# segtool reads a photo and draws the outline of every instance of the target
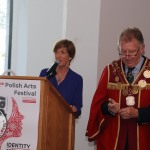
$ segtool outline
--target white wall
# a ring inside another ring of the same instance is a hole
[[[150,35],[149,30],[150,22],[149,18],[150,8],[149,10],[150,1],[144,0],[128,0],[124,1],[116,0],[111,1],[109,0],[93,0],[95,1],[80,0],[14,0],[14,23],[13,38],[12,69],[19,75],[38,76],[41,69],[45,67],[49,67],[53,63],[54,58],[52,50],[55,42],[65,37],[72,40],[75,44],[77,49],[76,57],[72,63],[71,68],[82,75],[84,80],[83,95],[83,104],[82,115],[76,122],[75,150],[94,150],[95,148],[94,143],[89,143],[85,135],[91,101],[96,88],[99,77],[105,65],[118,58],[117,49],[116,51],[118,36],[123,28],[130,26],[137,26],[142,30],[145,40],[147,53],[150,57],[150,53],[148,50],[150,47],[150,41],[149,43]]]
[[[20,75],[23,74],[25,75],[27,70],[26,62],[27,60],[27,49],[28,43],[27,45],[28,33],[28,15],[27,11],[28,7],[27,5],[27,1],[22,0],[18,1],[15,0],[14,2],[13,23],[13,28],[12,45],[12,63],[11,61],[12,68],[16,73]]]
[[[124,0],[126,1],[115,0],[111,1],[107,0],[102,0],[101,3],[101,7],[100,12],[101,10],[100,23],[100,28],[99,49],[99,55],[98,61],[99,59],[98,72],[98,76],[102,71],[103,67],[108,63],[113,62],[111,61],[117,58],[118,58],[117,47],[118,37],[120,33],[124,28],[129,27],[133,27],[135,26],[139,28],[142,32],[145,40],[146,48],[146,53],[149,57],[150,55],[150,50],[149,52],[150,46],[150,41],[149,43],[150,35],[150,29],[149,31],[150,23],[150,19],[148,14],[150,13],[150,1],[144,0]]]
[[[93,143],[88,143],[88,142],[85,136],[86,128],[87,124],[87,120],[89,116],[89,111],[92,97],[97,84],[97,68],[98,56],[99,34],[99,25],[100,5],[100,1],[98,0],[91,1],[83,0],[78,0],[72,1],[68,0],[68,7],[67,20],[66,37],[74,41],[75,45],[76,45],[77,51],[76,57],[71,67],[72,68],[83,76],[84,83],[83,92],[83,106],[82,115],[80,119],[76,121],[76,127],[75,150],[93,150]]]
[[[63,0],[59,0],[59,2],[55,0],[50,0],[52,1],[46,0],[14,0],[14,22],[13,27],[14,25],[13,38],[13,48],[12,69],[14,69],[18,75],[32,75],[37,76],[42,68],[45,67],[49,67],[52,63],[54,59],[53,54],[53,49],[54,43],[62,37],[62,33],[63,15]]]

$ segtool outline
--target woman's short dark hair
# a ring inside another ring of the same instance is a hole
[[[53,51],[54,52],[56,53],[58,49],[62,48],[66,48],[67,51],[69,55],[69,57],[73,58],[71,60],[74,58],[76,50],[74,43],[72,41],[65,39],[58,41],[55,45]]]

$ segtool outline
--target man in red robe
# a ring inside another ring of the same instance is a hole
[[[112,63],[105,67],[101,76],[97,89],[95,93],[92,101],[89,119],[87,127],[86,135],[90,141],[95,140],[97,145],[97,150],[146,150],[150,149],[150,85],[150,61],[147,57],[143,56],[144,51],[145,47],[144,40],[143,36],[141,32],[138,28],[127,28],[120,34],[119,41],[118,50],[120,58]]]

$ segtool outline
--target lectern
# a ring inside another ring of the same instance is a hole
[[[37,150],[74,150],[74,145],[75,125],[75,117],[66,101],[63,98],[59,93],[47,79],[43,77],[39,77],[21,76],[0,76],[0,79],[22,80],[28,80],[32,83],[34,80],[38,80],[40,83],[40,104],[39,108],[38,127]],[[29,139],[30,137],[30,131],[29,134]]]

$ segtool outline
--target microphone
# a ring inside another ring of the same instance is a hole
[[[49,77],[55,76],[56,74],[56,69],[58,65],[60,62],[61,61],[55,60],[52,66],[47,70],[46,75],[47,79]]]

